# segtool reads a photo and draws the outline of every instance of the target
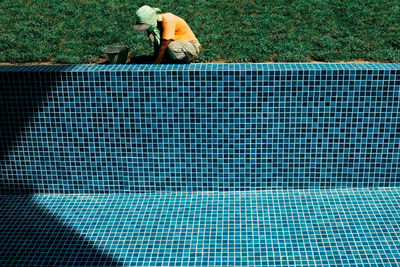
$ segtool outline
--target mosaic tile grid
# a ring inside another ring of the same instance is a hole
[[[312,188],[398,186],[400,181],[399,149],[400,139],[399,99],[400,85],[400,64],[195,64],[187,66],[94,66],[80,65],[76,66],[0,67],[1,103],[0,107],[2,139],[0,143],[0,193],[107,193],[191,191],[233,191],[275,188]]]
[[[4,196],[0,198],[1,221],[0,228],[0,266],[17,265],[29,266],[42,265],[102,265],[100,259],[112,266],[122,265],[127,266],[398,266],[400,262],[400,189],[376,188],[375,189],[283,190],[238,192],[128,194],[84,195],[38,195],[27,197]]]

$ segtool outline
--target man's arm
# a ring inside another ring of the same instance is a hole
[[[162,62],[165,52],[168,47],[168,46],[171,41],[172,40],[162,40],[160,48],[157,56],[153,63],[154,64],[160,64]]]

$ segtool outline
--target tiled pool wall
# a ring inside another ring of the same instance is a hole
[[[192,191],[238,191],[268,189],[376,187],[400,186],[400,107],[399,103],[400,81],[400,64],[194,64],[190,65],[140,65],[16,66],[0,67],[0,134],[0,193],[106,193]]]

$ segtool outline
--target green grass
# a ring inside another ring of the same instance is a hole
[[[83,0],[56,1],[52,0],[1,0],[0,5],[0,62],[11,62],[16,63],[49,61],[53,63],[86,63],[97,62],[103,55],[102,48],[108,45],[128,45],[134,55],[152,54],[152,49],[144,33],[135,31],[133,27],[135,10],[143,4],[160,7],[163,12],[172,12],[186,20],[204,47],[196,62],[265,62],[350,61],[359,60],[379,62],[400,62],[400,4],[398,0],[234,0],[187,0],[173,1]]]

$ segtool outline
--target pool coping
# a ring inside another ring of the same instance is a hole
[[[4,65],[0,66],[0,72],[21,72],[25,71],[34,72],[70,72],[93,71],[179,71],[280,71],[303,70],[312,70],[316,71],[321,70],[400,70],[400,63],[224,63],[212,64],[202,63],[200,64],[159,65],[145,64],[141,64],[133,65],[129,64],[101,65],[81,64],[77,65]]]

